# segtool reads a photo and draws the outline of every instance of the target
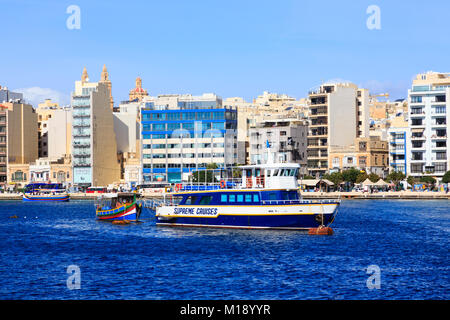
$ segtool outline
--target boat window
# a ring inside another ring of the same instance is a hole
[[[228,198],[226,194],[222,194],[221,197],[221,202],[227,202],[227,198]]]
[[[258,194],[254,194],[253,197],[253,201],[255,202],[259,202],[259,195]]]
[[[295,176],[295,174],[296,170],[294,169],[290,169],[290,176]]]
[[[282,200],[289,200],[289,193],[287,192],[282,192]]]
[[[236,200],[236,196],[234,194],[230,194],[229,197],[229,202],[235,202]]]
[[[274,192],[270,192],[269,195],[269,200],[277,200],[277,194]]]
[[[289,171],[291,170],[287,169],[284,169],[283,176],[289,176]]]
[[[252,195],[250,194],[245,194],[245,202],[252,202]]]
[[[271,176],[277,176],[279,171],[280,170],[276,169],[273,171],[273,175]]]
[[[197,197],[195,196],[191,196],[187,197],[187,198],[184,204],[187,205],[194,204],[196,201]]]
[[[290,191],[289,194],[289,199],[292,200],[296,200],[298,199],[298,195],[296,191]]]
[[[242,194],[238,194],[237,197],[237,202],[243,202],[244,200],[244,195]]]
[[[207,205],[211,203],[213,197],[211,196],[203,196],[200,201],[199,204],[202,205]]]

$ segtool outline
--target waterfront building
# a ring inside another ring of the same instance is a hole
[[[0,188],[4,188],[6,186],[8,178],[8,151],[7,147],[8,143],[8,113],[13,111],[12,110],[11,104],[6,105],[1,103],[8,102],[18,102],[23,101],[23,94],[10,91],[7,87],[0,86]],[[17,134],[14,130],[12,134]]]
[[[67,187],[71,186],[72,178],[72,174],[71,157],[62,157],[62,158],[53,160],[48,158],[39,158],[34,162],[23,164],[10,164],[8,167],[9,184],[22,188],[29,183],[61,183]]]
[[[16,187],[21,188],[25,186],[25,185],[29,183],[30,177],[29,170],[30,164],[26,163],[27,164],[22,164],[18,163],[20,164],[9,164],[7,169],[8,181],[8,185],[11,187],[18,186]]]
[[[450,160],[448,153],[449,137],[448,137],[450,117],[450,73],[427,72],[427,73],[417,75],[412,84],[412,88],[408,92],[408,100],[410,105],[409,112],[409,127],[412,134],[408,137],[412,146],[408,153],[409,162],[408,169],[408,174],[414,176],[420,176],[427,175],[435,177],[439,179],[449,170]]]
[[[38,115],[38,153],[40,158],[44,158],[47,157],[53,159],[59,158],[71,153],[71,107],[60,107],[58,103],[52,102],[51,99],[46,99],[44,103],[38,104],[36,111]]]
[[[268,159],[272,159],[276,163],[299,163],[303,169],[306,169],[307,140],[308,128],[306,121],[295,119],[273,119],[271,120],[263,120],[250,127],[249,131],[250,139],[250,154],[251,164],[263,164],[267,163]]]
[[[117,149],[119,154],[121,155],[121,179],[130,186],[137,185],[142,183],[142,168],[140,162],[140,112],[139,112],[141,103],[137,101],[125,101],[120,104],[117,112],[113,112],[114,124],[114,129],[116,136]]]
[[[360,170],[364,170],[368,173],[374,173],[384,178],[388,173],[389,162],[389,152],[388,143],[379,139],[379,137],[370,137],[368,138],[356,138],[352,145],[342,147],[340,146],[331,146],[329,155],[329,171],[332,172],[345,170],[353,168]]]
[[[401,115],[391,120],[390,128],[388,129],[389,145],[389,168],[390,172],[401,172],[407,175],[408,159],[408,153],[410,149],[410,143],[411,139],[409,138],[411,134],[409,127],[404,115]]]
[[[129,100],[132,101],[142,101],[143,98],[147,96],[148,96],[148,94],[147,90],[143,89],[142,86],[142,79],[139,77],[137,77],[136,80],[136,85],[129,93]]]
[[[7,112],[8,108],[0,103],[0,188],[4,188],[7,182]]]
[[[236,109],[223,107],[221,98],[214,94],[204,94],[200,96],[188,95],[161,95],[157,97],[147,97],[143,99],[143,106],[141,110],[141,119],[143,183],[162,181],[172,183],[187,180],[190,174],[194,171],[205,169],[208,164],[215,163],[220,168],[235,164],[237,160],[237,136],[236,132],[237,114]]]
[[[90,82],[85,67],[81,81],[75,81],[75,89],[72,95],[72,147],[73,183],[81,187],[96,186],[107,186],[120,180],[120,165],[118,160],[116,140],[114,128],[113,112],[111,108],[110,90],[105,82]]]
[[[0,184],[4,186],[12,180],[12,176],[8,172],[9,166],[16,164],[21,165],[30,163],[38,158],[38,139],[37,114],[31,105],[23,103],[22,99],[15,102],[3,102],[0,106]]]
[[[331,147],[345,148],[352,145],[357,137],[368,137],[369,133],[369,110],[368,106],[369,96],[368,90],[359,88],[353,83],[337,83],[329,83],[321,85],[318,89],[310,92],[309,97],[310,111],[308,116],[310,120],[309,126],[308,143],[308,170],[310,175],[315,176],[320,176],[327,172],[329,165],[329,153]]]
[[[255,126],[258,122],[277,118],[281,119],[285,118],[306,119],[308,108],[306,99],[294,100],[296,99],[286,95],[282,95],[274,93],[265,92],[250,103],[239,97],[226,98],[223,103],[225,107],[237,108],[237,127],[238,131],[237,138],[237,149],[238,159],[237,163],[242,164],[248,164],[251,162],[250,157],[250,143],[249,130],[251,126]]]

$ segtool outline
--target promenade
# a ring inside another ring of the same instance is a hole
[[[378,192],[376,193],[360,192],[302,192],[303,199],[309,200],[334,199],[339,199],[343,200],[352,199],[397,199],[404,200],[411,199],[430,200],[443,199],[450,200],[450,193],[438,192],[423,192],[401,191],[394,192]],[[95,194],[80,193],[70,193],[70,200],[94,200],[99,196]],[[16,193],[0,193],[0,200],[22,200],[22,194]],[[163,198],[164,194],[160,192],[155,192],[151,193],[145,193],[141,194],[143,199],[152,199]],[[170,197],[170,192],[165,195]]]

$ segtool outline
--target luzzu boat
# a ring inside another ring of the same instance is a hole
[[[118,193],[116,194],[108,195],[104,195],[100,196],[96,205],[96,215],[97,219],[107,221],[121,221],[125,220],[130,221],[137,221],[139,218],[141,212],[142,206],[137,203],[136,193]]]
[[[300,164],[272,163],[273,164],[241,166],[242,172],[242,178],[237,183],[223,180],[216,186],[211,184],[202,186],[186,185],[177,185],[177,191],[171,195],[180,200],[168,204],[164,203],[156,208],[157,225],[166,226],[210,227],[229,228],[264,229],[277,229],[306,230],[314,228],[329,227],[334,220],[340,200],[313,201],[302,199],[299,190],[297,175],[300,168]]]
[[[58,202],[65,202],[70,200],[69,195],[65,191],[61,184],[39,183],[34,183],[26,185],[23,197],[23,201],[37,201]]]

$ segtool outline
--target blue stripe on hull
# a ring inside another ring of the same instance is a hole
[[[38,201],[56,202],[64,202],[69,201],[69,197],[59,198],[50,198],[52,199],[46,198],[29,198],[23,197],[23,201],[31,201],[29,202]]]
[[[283,215],[251,216],[239,216],[221,215],[216,218],[205,218],[183,217],[166,220],[158,219],[157,224],[166,225],[189,225],[225,227],[225,226],[247,228],[290,228],[305,229],[318,227],[321,223],[315,220],[317,215]],[[332,222],[333,214],[324,214],[324,225],[328,225]]]

